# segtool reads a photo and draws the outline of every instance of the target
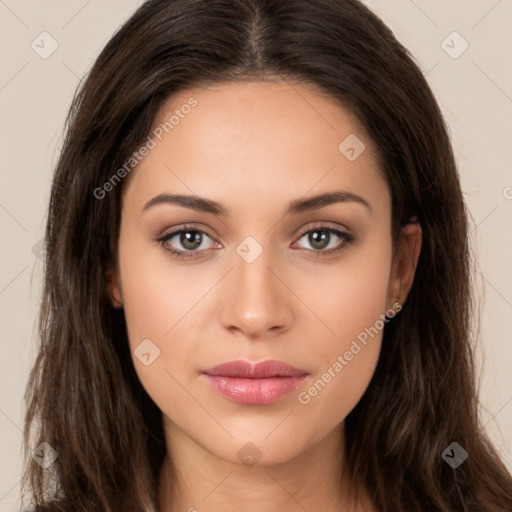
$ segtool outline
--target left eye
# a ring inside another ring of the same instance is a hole
[[[307,248],[312,251],[330,253],[337,250],[341,250],[345,245],[353,241],[353,237],[350,235],[333,228],[327,227],[321,227],[319,228],[315,228],[304,233],[299,239],[300,240],[306,238],[307,242],[313,247]],[[333,237],[343,240],[340,242],[332,244],[330,243],[334,242]]]

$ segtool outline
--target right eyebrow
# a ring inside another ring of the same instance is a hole
[[[174,204],[199,211],[212,214],[218,216],[227,216],[228,212],[221,204],[211,200],[197,196],[189,195],[160,194],[147,202],[142,211],[145,211],[159,204]]]

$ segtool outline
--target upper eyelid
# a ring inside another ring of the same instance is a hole
[[[207,235],[213,239],[215,238],[205,229],[193,226],[182,226],[184,227],[179,227],[175,229],[172,229],[168,231],[164,231],[161,235],[156,238],[160,239],[171,238],[181,233],[189,231],[196,231]]]
[[[350,234],[348,228],[338,225],[334,226],[328,221],[319,221],[316,225],[305,228],[300,230],[296,236],[300,236],[301,237],[305,234],[313,230],[318,229],[322,229],[324,228],[328,230],[338,231],[346,234]]]

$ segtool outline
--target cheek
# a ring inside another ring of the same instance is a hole
[[[190,273],[183,272],[183,267],[170,263],[161,252],[152,248],[146,243],[138,242],[136,236],[126,230],[121,232],[119,243],[119,268],[121,277],[123,305],[131,354],[139,380],[148,393],[161,409],[165,409],[169,396],[180,395],[178,386],[171,376],[175,374],[174,364],[184,366],[180,363],[188,358],[187,353],[192,351],[191,342],[193,336],[178,336],[183,329],[190,333],[186,328],[191,318],[187,313],[205,292],[205,283],[200,280],[190,280]],[[180,343],[175,342],[179,338]]]
[[[324,356],[331,357],[334,350],[341,350],[362,332],[366,328],[372,327],[386,310],[388,286],[391,268],[392,250],[390,241],[384,236],[375,235],[359,246],[352,246],[335,265],[317,266],[312,271],[310,266],[307,271],[300,269],[294,280],[296,284],[294,288],[298,296],[303,297],[310,309],[317,317],[319,321],[310,321],[311,328],[315,327],[317,333],[316,339],[323,342],[316,346]]]
[[[316,362],[315,371],[297,394],[297,402],[309,413],[304,419],[322,417],[327,427],[336,425],[353,409],[364,393],[372,377],[379,358],[383,330],[388,321],[385,316],[389,275],[391,267],[391,245],[388,239],[382,238],[363,250],[354,251],[333,269],[329,270],[329,277],[317,278],[317,282],[329,283],[322,291],[313,289],[308,294],[308,302],[322,320],[326,328],[322,328],[323,336],[314,335],[311,330],[309,337],[318,341],[310,346],[309,359]]]
[[[208,276],[204,276],[198,266],[193,270],[189,270],[167,257],[163,250],[153,247],[146,243],[136,243],[136,238],[128,233],[120,239],[120,269],[124,307],[130,343],[133,349],[144,337],[163,341],[171,339],[177,327],[185,318],[185,323],[190,320],[187,314],[195,304],[208,290]]]

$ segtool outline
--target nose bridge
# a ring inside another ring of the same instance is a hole
[[[279,267],[271,249],[267,247],[264,248],[249,237],[238,246],[234,255],[234,267],[231,273],[231,285],[226,299],[223,303],[222,322],[226,328],[240,330],[251,336],[266,335],[268,330],[283,327],[289,323],[291,316],[290,295],[283,284],[275,275]]]

